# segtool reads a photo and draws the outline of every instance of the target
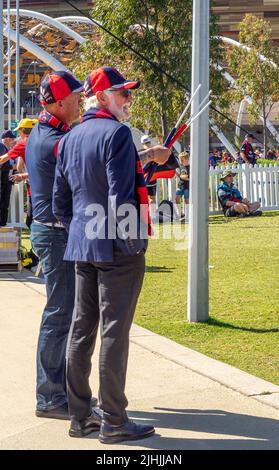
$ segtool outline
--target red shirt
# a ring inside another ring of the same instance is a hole
[[[14,160],[18,158],[19,157],[21,157],[25,164],[25,153],[26,141],[20,141],[10,150],[8,151],[8,155],[10,159]]]
[[[9,149],[8,155],[10,159],[14,160],[20,157],[23,159],[23,160],[25,164],[25,157],[26,139],[25,141],[21,141],[16,144],[10,151]],[[27,195],[30,196],[31,196],[30,186],[27,182]]]

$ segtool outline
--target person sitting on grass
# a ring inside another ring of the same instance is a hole
[[[234,184],[233,179],[236,174],[229,170],[225,170],[221,176],[222,184],[218,188],[218,199],[222,207],[225,217],[237,217],[258,216],[262,215],[262,211],[258,210],[260,206],[260,202],[255,202],[251,203],[248,199],[243,198],[240,192]]]

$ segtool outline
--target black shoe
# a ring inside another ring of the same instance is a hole
[[[72,437],[83,437],[95,431],[99,431],[100,430],[101,422],[101,417],[97,412],[92,410],[92,414],[88,417],[85,419],[81,421],[72,420],[71,422],[71,426],[69,431],[69,435]]]
[[[53,409],[45,410],[39,410],[37,409],[35,413],[37,417],[41,417],[45,418],[56,419],[68,420],[70,419],[68,411],[68,404],[66,403],[61,406]]]
[[[123,441],[143,439],[149,436],[155,432],[154,427],[150,425],[146,425],[138,424],[130,420],[128,420],[125,424],[118,426],[106,424],[103,420],[102,422],[99,437],[99,442],[108,444],[113,443],[117,443]]]
[[[55,419],[70,420],[69,412],[67,403],[66,403],[61,406],[53,409],[45,410],[39,410],[37,409],[35,413],[37,417],[41,417],[46,418]],[[91,408],[92,408],[96,407],[98,402],[97,398],[93,397],[91,399]]]
[[[250,212],[250,216],[254,216],[253,217],[257,216],[261,216],[262,215],[262,211],[261,210],[258,210]]]

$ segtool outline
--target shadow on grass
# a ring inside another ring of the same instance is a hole
[[[145,272],[156,273],[171,273],[176,268],[172,268],[164,266],[146,266],[145,271]]]
[[[278,333],[279,329],[277,328],[266,329],[250,328],[239,326],[224,322],[221,321],[213,318],[209,318],[209,320],[205,323],[210,326],[214,326],[222,328],[226,328],[230,329],[239,330],[245,331],[253,333]]]
[[[242,219],[239,217],[226,217],[222,215],[218,215],[216,216],[209,216],[208,223],[209,221],[209,225],[222,225],[228,223],[232,223],[233,221],[246,220],[248,218]],[[267,218],[265,217],[270,217],[268,218],[279,216],[279,211],[273,212],[275,211],[270,211],[272,212],[263,212],[263,213],[262,217]],[[245,226],[245,228],[256,228],[253,226],[254,227],[249,227]],[[258,217],[252,217],[253,220]],[[251,221],[251,218],[249,218],[249,221]]]

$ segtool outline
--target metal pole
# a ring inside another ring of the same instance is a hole
[[[209,141],[209,126],[208,109],[193,123],[191,130],[191,142],[190,161],[191,173],[190,196],[189,240],[188,271],[188,300],[187,317],[190,322],[202,322],[208,320],[208,215],[209,208],[208,193],[208,163]],[[196,113],[201,102],[209,91],[209,0],[193,0],[192,81],[192,93],[201,82],[202,86],[192,104],[192,115]]]
[[[20,50],[19,29],[19,0],[16,0],[16,83],[15,104],[15,110],[16,120],[18,121],[20,118]]]
[[[8,65],[7,63],[8,69],[8,79],[7,83],[8,91],[8,129],[11,129],[11,49],[10,28],[10,0],[7,0],[7,30],[8,28],[7,35],[7,55]]]
[[[3,62],[3,58],[4,54],[3,51],[3,0],[0,0],[0,131],[1,133],[4,129],[4,77]]]

